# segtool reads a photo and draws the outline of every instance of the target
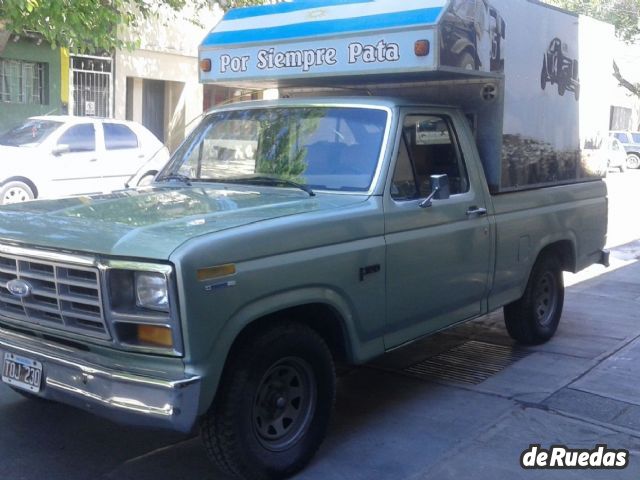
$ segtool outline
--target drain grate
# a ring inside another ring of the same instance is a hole
[[[493,344],[470,340],[449,350],[419,362],[404,369],[403,373],[418,378],[449,383],[479,384],[513,364],[529,355],[528,351],[520,350],[515,347]]]

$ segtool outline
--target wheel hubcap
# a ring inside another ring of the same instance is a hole
[[[268,369],[261,381],[257,391],[253,407],[253,423],[256,436],[261,445],[271,451],[281,451],[287,449],[300,439],[307,429],[310,423],[316,408],[316,384],[314,374],[308,362],[296,357],[290,357],[278,361]]]
[[[558,301],[557,294],[557,280],[555,276],[552,272],[546,272],[539,281],[536,287],[535,294],[535,311],[538,322],[543,326],[547,326],[552,320],[556,310]]]
[[[5,194],[3,200],[3,204],[21,203],[30,200],[28,193],[24,189],[17,187],[13,187],[8,190]]]
[[[631,156],[627,158],[627,165],[629,168],[636,169],[639,167],[640,163],[640,159],[634,156]]]

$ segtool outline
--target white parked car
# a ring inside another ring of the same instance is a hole
[[[0,204],[16,203],[33,199],[106,192],[122,188],[134,177],[135,185],[149,181],[167,161],[169,157],[168,151],[157,138],[142,125],[132,122],[84,117],[58,116],[42,116],[31,118],[0,136]]]
[[[603,151],[606,156],[606,163],[607,169],[619,169],[620,172],[625,172],[627,167],[627,156],[624,148],[620,141],[613,137],[608,137],[603,143]]]

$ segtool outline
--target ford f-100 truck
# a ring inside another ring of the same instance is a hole
[[[203,82],[258,87],[277,86],[285,99],[234,104],[209,111],[150,186],[100,195],[11,205],[0,209],[0,354],[3,382],[23,394],[62,402],[132,425],[163,427],[188,433],[198,426],[210,457],[224,472],[250,479],[284,478],[308,463],[324,437],[334,401],[336,363],[360,364],[432,333],[502,308],[508,333],[522,344],[539,344],[552,338],[560,321],[564,300],[563,271],[576,272],[594,263],[606,264],[607,187],[583,163],[580,151],[582,106],[575,98],[540,89],[539,59],[557,33],[547,25],[550,38],[503,39],[504,72],[469,70],[437,62],[440,19],[459,2],[425,0],[402,3],[378,0],[361,5],[349,0],[320,9],[315,2],[295,2],[230,12],[202,45],[200,66]],[[544,13],[556,27],[577,35],[575,17],[524,0],[492,1],[506,25]],[[581,99],[600,88],[584,74]],[[372,9],[368,21],[361,21],[362,10]],[[513,61],[530,52],[531,62]],[[530,64],[517,76],[510,71]]]

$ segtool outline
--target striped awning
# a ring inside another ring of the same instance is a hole
[[[301,38],[339,35],[373,31],[401,29],[406,27],[435,25],[450,0],[294,0],[289,2],[231,10],[203,41],[202,47],[211,48],[258,43],[287,42]]]

